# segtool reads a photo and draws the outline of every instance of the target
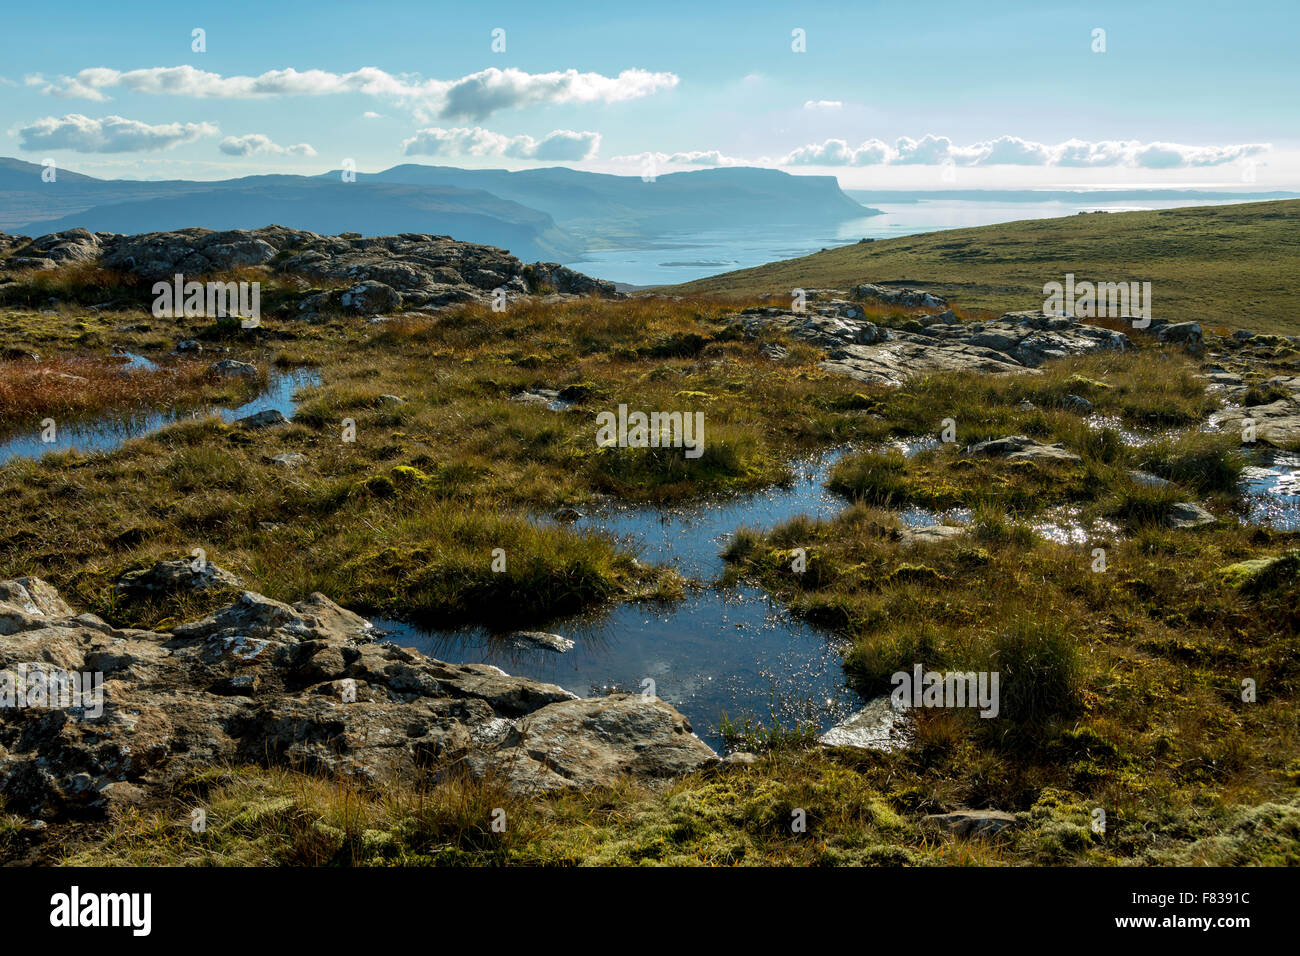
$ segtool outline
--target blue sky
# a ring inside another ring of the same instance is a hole
[[[363,172],[407,162],[518,168],[560,164],[628,175],[740,162],[837,176],[847,188],[1166,184],[1284,189],[1300,186],[1300,59],[1295,52],[1300,3],[1099,2],[1068,4],[957,2],[575,4],[567,8],[533,3],[94,3],[75,1],[58,5],[10,5],[0,46],[0,153],[106,176],[212,178],[273,171],[315,173],[352,159]],[[206,53],[191,50],[193,28],[205,30]],[[493,29],[504,30],[505,52],[493,52]],[[804,31],[806,52],[792,50],[795,29]]]

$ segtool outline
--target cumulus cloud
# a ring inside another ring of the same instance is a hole
[[[831,139],[797,148],[775,162],[780,165],[866,166],[877,165],[939,165],[984,166],[1003,165],[1080,167],[1119,166],[1150,168],[1178,168],[1212,166],[1235,162],[1269,151],[1270,144],[1245,144],[1222,146],[1194,146],[1162,142],[1116,141],[1090,142],[1074,139],[1053,145],[1007,136],[965,146],[956,145],[947,137],[927,134],[919,139],[900,137],[892,147],[877,139],[868,140],[854,148],[844,139]]]
[[[449,128],[431,127],[418,130],[414,136],[403,141],[403,154],[436,156],[465,155],[481,157],[503,157],[551,161],[581,161],[594,156],[599,149],[601,134],[588,131],[554,130],[539,140],[527,135],[509,136],[479,127],[467,128]]]
[[[837,110],[843,108],[843,102],[835,100],[807,100],[803,105],[803,109],[808,110]]]
[[[706,150],[702,151],[687,151],[671,153],[655,152],[645,152],[614,157],[612,161],[645,163],[651,161],[658,165],[684,165],[709,167],[739,165],[753,165],[750,161],[740,158],[728,156],[717,150]]]
[[[449,85],[443,93],[439,113],[444,118],[482,119],[500,109],[552,103],[614,103],[643,97],[677,86],[678,77],[670,73],[653,73],[638,69],[624,70],[616,78],[594,73],[579,73],[575,70],[537,74],[531,74],[515,69],[502,70],[491,68],[465,77]]]
[[[80,114],[69,114],[62,117],[45,117],[18,129],[21,149],[28,150],[53,150],[62,149],[85,153],[110,153],[161,150],[220,133],[218,127],[209,123],[176,123],[152,125],[118,116],[93,119]]]
[[[831,165],[860,166],[877,165],[886,161],[890,154],[890,147],[881,141],[875,139],[869,140],[856,147],[851,147],[844,139],[831,139],[819,144],[810,144],[793,151],[779,162],[786,165]]]
[[[91,68],[49,80],[40,75],[28,76],[26,81],[48,95],[105,101],[108,90],[123,89],[139,93],[206,98],[238,99],[295,95],[331,95],[355,93],[394,100],[439,118],[481,120],[498,110],[544,104],[616,103],[647,96],[676,86],[680,79],[675,74],[628,68],[614,77],[574,70],[530,73],[517,69],[490,68],[452,80],[417,79],[390,74],[373,66],[346,73],[288,69],[268,71],[256,76],[226,76],[186,65],[121,71],[104,68]]]
[[[316,151],[310,144],[302,143],[282,147],[263,134],[247,134],[242,136],[228,136],[219,143],[219,148],[223,153],[236,156],[248,156],[258,154],[281,155],[316,156]]]

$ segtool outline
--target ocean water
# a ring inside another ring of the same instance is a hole
[[[854,243],[863,238],[883,239],[921,233],[1031,219],[1053,218],[1100,210],[1115,212],[1163,209],[1192,205],[1224,204],[1240,200],[1204,200],[1197,202],[1185,199],[1111,202],[1102,201],[996,202],[960,200],[925,200],[908,203],[871,203],[884,214],[848,220],[832,226],[774,225],[761,230],[750,227],[720,229],[677,236],[660,237],[641,245],[603,248],[589,252],[584,259],[564,263],[577,270],[602,279],[634,285],[674,284],[785,259],[800,257],[825,249]]]

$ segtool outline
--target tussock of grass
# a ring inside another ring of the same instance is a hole
[[[1186,432],[1143,446],[1138,459],[1139,466],[1171,481],[1203,493],[1224,492],[1234,493],[1246,461],[1240,451],[1237,436],[1196,432]]]

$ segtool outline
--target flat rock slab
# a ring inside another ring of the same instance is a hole
[[[1073,463],[1081,462],[1081,457],[1070,451],[1060,444],[1045,444],[1025,436],[1009,436],[978,443],[967,447],[964,452],[967,456],[996,457],[1011,461],[1055,461]]]
[[[1136,483],[1153,487],[1166,487],[1172,485],[1171,481],[1142,470],[1130,470],[1128,473],[1129,477]]]
[[[922,527],[907,527],[900,530],[900,541],[906,544],[932,544],[944,542],[961,536],[966,533],[966,529],[960,526],[936,524]]]
[[[1033,372],[1009,356],[987,348],[959,343],[895,341],[880,346],[846,346],[818,366],[829,372],[844,375],[867,384],[899,386],[910,377],[947,372],[972,372],[1000,374]]]
[[[213,363],[208,370],[210,374],[222,377],[236,377],[248,379],[255,379],[259,374],[256,365],[231,359],[226,359]]]
[[[994,836],[1016,826],[1018,821],[1013,814],[995,810],[961,810],[943,814],[933,814],[925,817],[923,823],[928,827],[945,831],[960,838],[964,838]]]
[[[1174,505],[1167,519],[1167,523],[1172,527],[1182,529],[1189,529],[1215,523],[1217,520],[1213,514],[1199,504],[1190,502],[1182,502]]]
[[[284,414],[276,409],[267,409],[238,419],[236,424],[244,428],[257,429],[272,427],[284,424],[289,421]]]
[[[886,751],[905,749],[911,744],[911,733],[905,710],[894,708],[889,696],[875,699],[819,736],[818,741],[824,746]]]
[[[509,635],[506,639],[513,646],[523,649],[539,649],[561,653],[569,651],[575,646],[574,641],[553,633],[537,631],[518,631]]]
[[[603,697],[579,699],[548,705],[517,721],[492,752],[470,754],[466,762],[473,772],[494,774],[516,792],[529,793],[568,789],[584,789],[609,783],[627,772],[644,779],[666,779],[687,774],[717,762],[717,755],[693,733],[689,721],[665,701],[637,694],[616,694]]]
[[[1220,429],[1244,433],[1246,420],[1253,422],[1256,440],[1279,447],[1292,446],[1300,442],[1300,400],[1293,398],[1284,398],[1265,405],[1251,406],[1226,410],[1219,416]]]

